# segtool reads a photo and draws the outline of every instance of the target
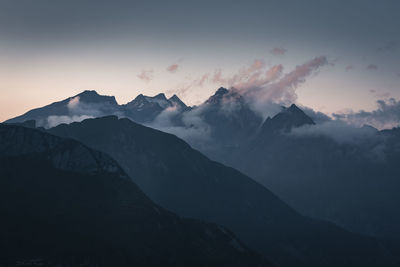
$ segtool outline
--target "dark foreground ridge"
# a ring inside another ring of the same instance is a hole
[[[93,150],[74,140],[57,137],[40,131],[19,126],[0,125],[0,212],[1,216],[0,239],[0,266],[14,266],[18,264],[39,264],[46,265],[67,264],[71,266],[93,265],[108,266],[272,266],[267,262],[249,250],[228,230],[222,227],[189,219],[183,219],[154,204],[128,177],[115,161],[103,153]]]
[[[346,231],[332,224],[303,217],[292,209],[267,189],[240,172],[209,159],[175,136],[143,126],[126,119],[118,119],[115,115],[101,118],[85,120],[79,123],[64,124],[48,130],[53,134],[76,139],[91,147],[107,153],[113,157],[148,196],[158,204],[182,216],[199,219],[224,225],[230,229],[249,246],[281,266],[396,266],[395,254],[387,243]]]

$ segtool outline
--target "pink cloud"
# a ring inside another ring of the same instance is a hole
[[[138,77],[138,78],[146,82],[150,82],[153,78],[154,74],[153,76],[154,71],[152,70],[142,70],[142,72],[136,76]]]
[[[277,55],[284,55],[287,51],[287,49],[280,47],[275,47],[277,48],[273,48],[270,52],[272,53],[270,54]]]
[[[205,82],[208,80],[209,76],[209,74],[207,73],[205,74],[201,77],[201,78],[196,81],[197,85],[201,87],[203,87]]]
[[[283,67],[281,64],[273,66],[267,70],[265,70],[265,63],[261,60],[255,60],[249,67],[241,69],[235,74],[229,77],[224,77],[221,70],[217,70],[213,75],[212,82],[218,84],[218,86],[224,86],[237,89],[244,95],[254,95],[255,98],[261,98],[267,100],[281,102],[292,102],[298,97],[295,93],[296,88],[301,84],[304,83],[306,78],[312,73],[318,70],[322,66],[328,64],[326,57],[321,56],[316,58],[296,67],[293,71],[286,74],[282,77]]]
[[[377,70],[378,68],[378,66],[374,64],[371,64],[367,66],[367,70]]]
[[[292,71],[288,73],[276,82],[271,84],[268,84],[263,93],[262,97],[270,100],[276,102],[290,103],[294,102],[298,98],[295,92],[299,85],[303,84],[306,80],[307,77],[316,71],[321,67],[328,64],[327,57],[321,56],[313,59],[303,64],[298,66]]]
[[[206,83],[210,83],[229,88],[237,91],[251,103],[254,110],[261,114],[265,113],[266,107],[273,102],[276,105],[292,103],[296,101],[297,97],[296,91],[299,86],[304,83],[309,76],[316,73],[322,66],[330,64],[324,55],[313,59],[301,65],[296,66],[293,71],[283,74],[284,68],[280,63],[267,69],[264,60],[255,59],[250,65],[239,70],[235,73],[231,75],[224,75],[221,69],[216,70],[213,74],[207,73],[192,81],[177,87],[174,92],[178,91],[183,96],[190,88],[198,86],[201,87]]]
[[[221,84],[225,83],[225,81],[222,77],[222,71],[220,70],[216,70],[213,76],[212,81],[213,83],[217,83]]]
[[[209,73],[205,73],[198,79],[192,80],[191,82],[182,84],[178,86],[174,89],[168,90],[167,93],[175,93],[180,95],[181,96],[185,96],[188,90],[189,90],[193,87],[198,87],[196,86],[203,87],[206,82],[209,81],[210,74]]]
[[[174,73],[178,70],[179,66],[178,64],[173,64],[167,67],[167,71],[171,73]]]

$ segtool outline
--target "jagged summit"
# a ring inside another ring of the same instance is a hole
[[[216,91],[215,95],[223,95],[229,92],[229,90],[223,87],[221,87]]]
[[[183,104],[183,101],[175,94],[167,100],[170,100],[168,101],[175,102],[182,102]]]
[[[261,135],[276,132],[288,132],[292,129],[305,125],[313,125],[316,123],[308,116],[298,107],[294,104],[293,104],[287,108],[283,107],[283,110],[272,118],[268,117],[263,124],[261,130]]]
[[[294,104],[293,104],[288,108],[286,108],[286,110],[292,113],[300,112],[304,112]]]
[[[178,107],[184,110],[188,109],[188,107],[175,93],[173,96],[168,99],[168,101],[172,103],[173,105]]]
[[[163,100],[167,100],[167,99],[164,93],[160,93],[151,98]]]
[[[205,103],[212,104],[221,104],[221,103],[223,99],[227,101],[224,102],[238,101],[242,101],[243,100],[243,96],[236,90],[232,89],[229,89],[231,90],[221,87],[215,92],[215,94],[208,98]]]

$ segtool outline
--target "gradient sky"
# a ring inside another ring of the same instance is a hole
[[[377,99],[400,98],[400,1],[351,0],[343,1],[314,0],[302,1],[294,0],[234,1],[127,1],[81,0],[77,1],[37,0],[0,0],[0,121],[23,113],[30,109],[69,97],[87,89],[93,89],[102,94],[115,95],[119,104],[131,101],[139,92],[150,96],[163,91],[169,96],[176,92],[187,104],[198,104],[203,101],[219,87],[224,85],[209,81],[202,84],[198,82],[207,72],[211,75],[219,70],[226,76],[232,75],[257,60],[262,60],[268,66],[283,64],[285,73],[318,56],[325,56],[330,64],[322,67],[297,88],[297,102],[326,113],[348,110],[371,110],[375,108]]]

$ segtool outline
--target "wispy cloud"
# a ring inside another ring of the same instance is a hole
[[[346,71],[349,71],[355,68],[354,67],[353,65],[347,65],[345,68]]]
[[[177,72],[177,71],[179,67],[179,65],[177,64],[173,64],[169,66],[168,65],[167,70],[168,72],[173,73]]]
[[[151,82],[149,81],[153,80],[154,76],[154,71],[152,70],[142,70],[142,72],[136,76],[138,77],[138,78],[146,82]]]
[[[285,74],[283,65],[279,64],[272,66],[268,68],[264,60],[260,59],[256,59],[246,67],[241,68],[237,72],[230,75],[225,75],[221,69],[214,70],[214,73],[206,73],[198,78],[177,87],[169,91],[172,93],[177,93],[182,96],[189,90],[194,87],[203,87],[206,83],[218,87],[234,88],[248,101],[252,108],[262,116],[266,115],[265,111],[270,109],[272,105],[274,111],[276,106],[289,104],[295,102],[297,98],[296,90],[300,85],[304,83],[309,76],[317,73],[320,68],[325,65],[330,64],[325,56],[319,56],[303,64],[296,66],[295,69]]]
[[[374,64],[371,64],[366,67],[368,71],[369,70],[377,70],[378,68],[378,66]]]
[[[376,51],[379,52],[392,52],[396,51],[398,46],[396,42],[392,41],[389,42],[382,46],[378,47],[377,47]]]
[[[287,49],[280,47],[277,47],[273,48],[270,52],[272,53],[270,54],[277,55],[284,55],[287,51]]]
[[[265,70],[265,63],[260,60],[255,60],[249,67],[241,69],[235,75],[224,77],[221,70],[216,71],[213,76],[212,82],[224,87],[234,88],[240,92],[247,100],[251,104],[252,108],[263,116],[265,116],[264,111],[269,109],[267,107],[273,103],[288,104],[295,102],[297,98],[296,89],[305,82],[307,77],[318,71],[320,67],[328,64],[328,60],[323,56],[319,56],[301,65],[296,66],[296,68],[290,72],[283,74],[283,67],[281,64],[273,66]]]

